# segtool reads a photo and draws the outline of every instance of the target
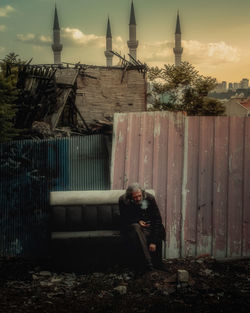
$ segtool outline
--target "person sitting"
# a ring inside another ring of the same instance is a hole
[[[125,237],[130,254],[133,258],[134,264],[138,270],[152,270],[156,267],[160,267],[162,263],[162,242],[165,238],[165,231],[159,209],[154,196],[147,192],[137,183],[133,183],[127,187],[126,193],[119,198],[119,206],[121,221],[121,235]]]

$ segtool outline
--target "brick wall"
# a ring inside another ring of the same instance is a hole
[[[92,123],[94,119],[105,120],[105,117],[112,117],[114,112],[138,112],[146,110],[146,80],[143,75],[136,70],[130,70],[126,71],[122,83],[121,81],[123,74],[123,69],[119,68],[95,67],[91,67],[84,71],[85,75],[78,75],[77,80],[77,89],[76,104],[81,114],[87,123],[88,124]],[[96,79],[84,76],[87,75],[95,77]],[[79,117],[78,117],[79,124],[83,123]]]

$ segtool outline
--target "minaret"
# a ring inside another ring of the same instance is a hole
[[[134,9],[133,1],[132,0],[131,7],[130,15],[129,32],[129,39],[127,42],[129,50],[129,52],[132,56],[135,60],[136,58],[136,50],[138,46],[138,42],[136,39],[136,23]]]
[[[52,48],[54,55],[54,64],[60,64],[61,62],[61,52],[63,47],[61,43],[60,42],[60,30],[56,5],[55,8],[54,18],[53,35],[53,41]]]
[[[183,52],[183,48],[181,46],[181,29],[180,25],[179,12],[177,12],[177,20],[176,24],[175,39],[175,46],[173,50],[175,55],[175,66],[179,66],[181,63],[181,57]]]
[[[111,53],[112,49],[112,36],[111,32],[110,21],[108,17],[107,29],[106,36],[106,51],[104,53],[106,57],[106,66],[108,67],[112,67],[112,62],[113,54]]]

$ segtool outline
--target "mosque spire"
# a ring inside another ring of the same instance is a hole
[[[137,58],[136,54],[137,52],[138,42],[136,39],[136,22],[134,9],[133,0],[131,3],[130,17],[129,30],[129,39],[127,42],[127,43],[129,50],[130,55],[135,59]]]
[[[57,12],[57,8],[55,4],[54,20],[54,23],[53,30],[60,30],[58,16]]]
[[[179,12],[178,10],[177,14],[176,29],[175,34],[181,34],[180,20],[179,17]]]
[[[113,55],[111,51],[112,51],[112,35],[111,33],[110,20],[108,16],[107,28],[106,35],[106,51],[104,53],[106,57],[106,65],[107,67],[111,67],[112,65],[112,61]]]
[[[107,38],[112,38],[111,29],[110,24],[110,20],[108,16],[107,28],[106,37]]]
[[[136,25],[136,22],[134,9],[133,0],[131,4],[130,17],[130,21],[129,25]]]
[[[181,29],[180,25],[179,10],[177,13],[176,29],[175,34],[175,46],[173,50],[175,55],[175,66],[179,66],[180,65],[182,61],[181,59],[183,51],[183,48],[181,46]]]
[[[61,62],[61,53],[63,46],[60,42],[60,31],[59,22],[56,4],[55,6],[54,18],[53,35],[53,42],[52,47],[51,45],[54,55],[54,64],[60,64]]]

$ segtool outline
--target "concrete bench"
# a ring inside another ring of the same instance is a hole
[[[123,251],[123,245],[120,233],[120,217],[118,203],[119,198],[126,190],[96,190],[94,191],[59,191],[50,193],[51,219],[51,254],[56,266],[64,270],[68,270],[81,271],[87,269],[91,270],[97,268],[106,267],[115,263],[121,263],[124,258]],[[146,190],[152,194],[154,194],[154,190]]]

